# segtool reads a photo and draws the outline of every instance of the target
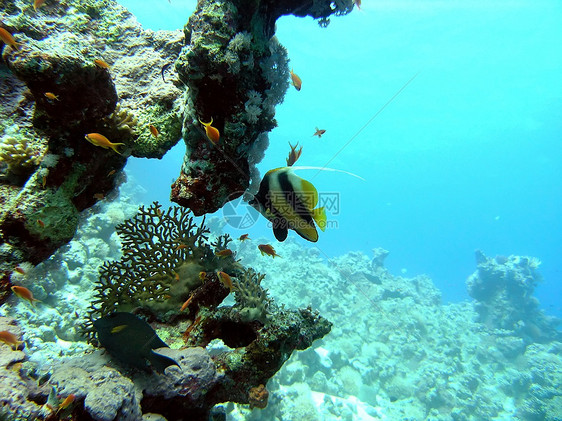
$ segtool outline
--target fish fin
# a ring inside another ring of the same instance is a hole
[[[158,353],[153,350],[149,353],[148,359],[151,364],[152,368],[157,372],[164,373],[164,371],[168,366],[175,365],[181,368],[181,366],[173,359]]]
[[[320,229],[324,232],[327,224],[327,219],[324,206],[319,208],[317,208],[312,211],[312,216],[314,220]]]
[[[305,227],[293,227],[294,231],[307,241],[313,242],[317,242],[318,240],[318,233],[315,227],[313,226],[308,225]]]
[[[277,241],[282,242],[287,238],[288,232],[287,224],[274,223],[273,227],[273,231],[274,235],[277,240]],[[263,251],[262,254],[263,256]]]
[[[117,146],[122,145],[124,145],[124,143],[115,143],[110,146],[112,150],[121,155],[121,153],[117,150]]]

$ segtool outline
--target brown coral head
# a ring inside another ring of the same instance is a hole
[[[250,389],[249,394],[249,400],[250,408],[252,409],[255,407],[262,409],[266,408],[268,402],[269,392],[263,384],[259,384],[261,385],[254,387]]]

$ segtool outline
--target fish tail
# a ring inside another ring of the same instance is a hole
[[[153,369],[159,373],[163,373],[168,366],[175,365],[181,368],[177,362],[171,358],[168,357],[153,351],[149,353],[148,359],[150,362]]]
[[[324,206],[313,210],[312,216],[314,220],[318,226],[324,232],[327,224],[327,219]]]
[[[115,143],[110,146],[112,150],[121,155],[121,153],[117,150],[117,146],[124,145],[124,143]]]

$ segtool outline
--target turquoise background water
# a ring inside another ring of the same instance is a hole
[[[465,278],[475,270],[474,249],[481,249],[488,255],[532,255],[541,259],[544,281],[536,293],[547,312],[561,316],[562,188],[562,3],[555,1],[363,1],[362,10],[343,17],[334,17],[327,28],[320,28],[314,20],[284,17],[277,21],[277,38],[289,50],[290,65],[304,82],[300,93],[291,86],[276,115],[279,126],[270,134],[270,146],[259,168],[263,172],[285,164],[290,142],[299,141],[304,148],[299,165],[324,166],[353,172],[363,177],[365,181],[338,173],[302,171],[298,174],[313,181],[320,192],[339,194],[340,215],[328,215],[337,226],[324,232],[316,246],[327,256],[340,255],[351,250],[369,251],[376,246],[391,250],[386,263],[392,272],[411,276],[426,272],[443,292],[444,301],[466,299]],[[185,146],[182,141],[161,160],[131,160],[126,169],[148,190],[147,201],[156,200],[168,204],[169,186],[179,172]],[[177,29],[183,26],[195,7],[195,1],[163,0],[121,0],[145,27],[155,29]],[[231,235],[273,236],[263,217],[249,230],[230,229]],[[374,118],[378,111],[413,77],[417,76]],[[321,139],[312,136],[316,126],[327,130]]]

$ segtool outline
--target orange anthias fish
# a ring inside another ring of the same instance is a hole
[[[49,92],[46,92],[44,95],[50,100],[55,100],[59,101],[59,97],[53,93]]]
[[[239,237],[239,241],[245,241],[249,239],[250,239],[249,236],[249,234],[244,234]]]
[[[232,250],[228,249],[226,249],[216,252],[215,253],[216,256],[221,257],[225,257],[232,256],[233,254]]]
[[[99,146],[105,149],[109,149],[110,148],[116,152],[116,153],[120,154],[117,149],[117,146],[125,144],[123,143],[113,143],[104,136],[98,133],[92,133],[85,135],[85,139],[94,145]]]
[[[19,346],[23,343],[23,341],[19,341],[15,335],[10,332],[6,331],[0,331],[0,342],[3,342],[11,347],[12,347],[13,350],[17,350]]]
[[[33,7],[35,11],[42,6],[45,1],[46,0],[34,0]]]
[[[261,244],[259,245],[258,246],[258,250],[259,249],[262,255],[268,255],[274,257],[272,258],[278,257],[282,257],[277,254],[272,246],[268,244]]]
[[[319,136],[317,137],[321,138],[321,136],[327,131],[323,129],[319,129],[317,126],[315,129],[315,133],[311,136]]]
[[[5,29],[0,27],[0,38],[5,44],[10,45],[13,49],[18,50],[20,47],[11,34]]]
[[[180,312],[183,312],[189,305],[192,301],[194,296],[193,294],[191,295],[190,295],[188,299],[184,302],[180,309]]]
[[[353,2],[359,11],[360,9],[361,11],[361,0],[353,0]]]
[[[290,71],[291,81],[293,85],[296,89],[298,91],[300,91],[302,86],[302,82],[299,76],[294,73],[292,69]]]
[[[227,273],[220,271],[218,273],[217,271],[217,276],[220,282],[231,291],[235,288],[234,287],[232,279]]]
[[[26,273],[24,269],[19,266],[16,266],[14,269],[14,271],[22,275],[25,275]]]
[[[289,144],[291,148],[291,150],[287,159],[286,158],[287,166],[292,166],[300,157],[302,153],[302,146],[297,150],[296,148],[298,147],[298,143],[293,146],[289,141]]]
[[[64,410],[70,406],[74,401],[76,397],[75,396],[74,394],[70,394],[67,398],[65,398],[63,402],[59,405],[57,412],[57,414],[62,410]]]
[[[205,123],[199,119],[199,122],[204,125],[207,137],[214,145],[218,144],[220,138],[220,134],[219,130],[212,126],[213,121],[212,117],[210,123]]]
[[[22,299],[29,301],[33,306],[35,301],[41,301],[39,300],[34,298],[32,292],[28,289],[24,287],[20,286],[15,286],[15,285],[11,287],[11,289],[15,295]]]
[[[110,67],[110,65],[104,61],[100,59],[95,59],[94,62],[94,64],[100,68],[105,69],[109,69]]]
[[[156,138],[158,138],[159,132],[155,126],[151,124],[149,125],[149,129],[152,135]]]

